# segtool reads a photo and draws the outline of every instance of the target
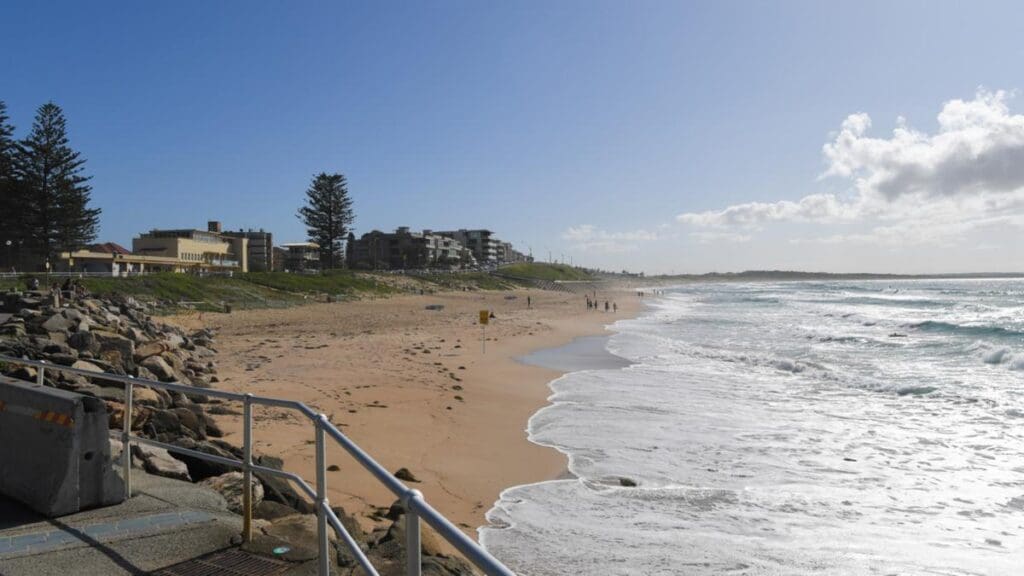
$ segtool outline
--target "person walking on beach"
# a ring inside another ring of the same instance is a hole
[[[527,299],[528,309],[532,307],[532,301],[530,296],[528,296]]]
[[[609,302],[607,301],[605,301],[604,306],[604,311],[607,313],[609,310]]]
[[[617,313],[617,303],[613,302],[612,305],[613,309],[613,313]]]

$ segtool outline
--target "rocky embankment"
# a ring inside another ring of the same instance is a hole
[[[214,332],[204,329],[191,332],[153,320],[151,305],[128,298],[105,299],[84,297],[67,298],[59,305],[49,292],[0,293],[0,355],[38,360],[87,371],[127,375],[141,379],[186,384],[196,392],[183,393],[142,386],[133,387],[132,433],[199,452],[241,460],[242,449],[224,441],[213,415],[238,413],[240,408],[202,393],[218,382]],[[282,478],[256,473],[254,480],[255,515],[260,536],[253,544],[258,548],[289,548],[285,558],[300,561],[316,557],[313,506]],[[242,474],[232,467],[186,456],[153,447],[132,445],[133,463],[151,473],[203,484],[221,493],[232,511],[241,512]],[[403,535],[404,515],[399,505],[381,512],[381,527],[368,534],[342,508],[334,508],[382,574],[399,573],[404,565]],[[43,376],[46,385],[100,398],[106,403],[111,431],[123,428],[125,394],[123,384],[48,369]],[[474,573],[464,561],[444,556],[432,534],[424,530],[424,574],[459,575]],[[34,382],[38,376],[35,368],[0,364],[0,374]],[[335,542],[340,573],[361,573],[344,546]],[[280,469],[283,461],[270,455],[257,455],[253,459],[262,466]],[[120,453],[120,442],[112,438],[112,453]]]

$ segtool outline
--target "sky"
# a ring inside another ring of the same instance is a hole
[[[153,228],[205,227],[207,220],[221,220],[227,229],[265,228],[281,243],[306,238],[296,214],[312,177],[321,171],[345,173],[355,205],[357,234],[407,225],[415,229],[487,228],[535,257],[606,269],[669,273],[778,269],[841,272],[1024,272],[1024,81],[1020,2],[585,1],[465,2],[0,2],[0,93],[20,137],[27,133],[37,106],[52,100],[66,112],[72,145],[86,158],[96,206],[102,208],[100,240],[130,245],[133,236]]]

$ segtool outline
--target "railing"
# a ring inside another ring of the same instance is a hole
[[[379,576],[377,571],[330,507],[326,491],[326,438],[330,437],[400,500],[406,511],[406,535],[407,575],[421,576],[420,519],[426,523],[478,568],[488,575],[514,576],[513,572],[492,556],[426,502],[419,491],[407,487],[346,436],[322,414],[318,414],[301,402],[194,387],[177,383],[165,383],[114,374],[93,372],[49,363],[0,355],[0,362],[35,367],[37,371],[37,384],[43,386],[47,369],[124,384],[125,398],[123,420],[121,461],[126,498],[131,497],[131,442],[151,445],[199,459],[242,469],[244,477],[243,500],[243,541],[252,540],[252,475],[254,471],[286,479],[294,483],[315,502],[318,530],[318,575],[330,575],[330,560],[327,526],[331,526],[368,575]],[[243,402],[243,460],[221,457],[137,436],[131,435],[133,389],[135,385]],[[312,421],[315,435],[316,489],[295,473],[252,464],[252,405],[282,408],[298,411]]]

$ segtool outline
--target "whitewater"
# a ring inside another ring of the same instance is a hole
[[[697,283],[674,288],[650,303],[640,318],[616,322],[607,350],[632,362],[628,367],[572,372],[553,382],[551,404],[532,417],[528,429],[531,440],[566,453],[574,477],[507,489],[487,515],[489,526],[480,529],[481,543],[522,576],[598,574],[647,575],[832,574],[1024,575],[1024,280],[950,280],[772,283]]]

